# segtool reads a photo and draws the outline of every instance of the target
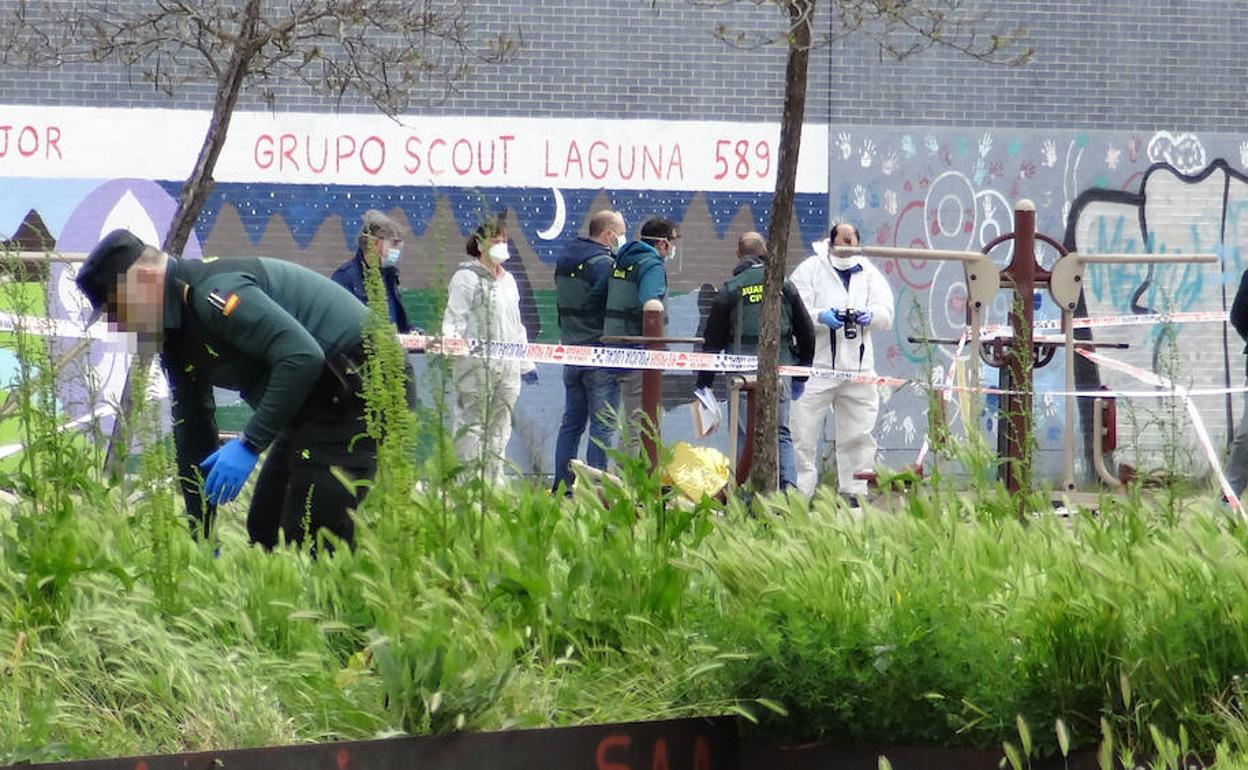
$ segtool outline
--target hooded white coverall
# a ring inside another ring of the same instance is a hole
[[[790,276],[816,326],[815,366],[865,374],[874,374],[872,332],[890,330],[894,319],[894,296],[887,280],[879,270],[863,257],[831,257],[818,253],[805,259]],[[813,494],[818,478],[818,444],[829,408],[834,413],[836,434],[835,443],[840,492],[855,495],[867,492],[867,481],[854,479],[854,474],[873,468],[877,444],[872,434],[879,411],[879,394],[876,385],[841,382],[812,376],[802,397],[791,404],[790,425],[794,446],[798,489],[808,497]],[[817,319],[827,309],[870,311],[873,316],[870,327],[858,330],[857,339],[846,339],[842,329],[833,330]],[[834,260],[837,266],[851,270],[848,288],[834,267]]]
[[[522,374],[535,369],[534,363],[470,357],[455,357],[452,363],[456,400],[454,427],[456,454],[463,463],[483,463],[486,483],[497,485],[503,481],[506,448],[512,431],[512,415],[520,391]],[[519,290],[512,274],[500,268],[494,273],[475,260],[461,263],[450,283],[448,300],[442,323],[442,334],[447,337],[506,342],[527,342],[527,331],[521,320]]]

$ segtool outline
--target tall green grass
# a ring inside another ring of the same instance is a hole
[[[995,480],[995,463],[978,442],[951,442],[960,475],[938,475],[904,496],[897,512],[853,517],[828,493],[809,506],[794,497],[689,505],[665,490],[640,458],[617,457],[624,486],[580,487],[568,500],[519,481],[505,489],[487,489],[450,453],[445,418],[436,405],[414,419],[403,411],[397,356],[379,323],[370,339],[379,367],[368,372],[371,425],[382,438],[383,471],[358,515],[357,547],[314,555],[309,545],[267,553],[247,545],[243,521],[248,496],[222,510],[217,542],[195,542],[185,529],[171,479],[169,446],[151,412],[140,413],[141,457],[124,488],[103,482],[96,448],[62,432],[43,341],[16,334],[28,369],[18,381],[15,423],[29,444],[6,483],[20,498],[0,507],[0,711],[0,763],[442,732],[738,713],[777,739],[1004,747],[1008,762],[1091,747],[1111,756],[1221,755],[1229,767],[1248,754],[1244,676],[1248,671],[1248,533],[1208,501],[1183,504],[1134,496],[1104,500],[1100,517],[1019,517],[1020,503]]]

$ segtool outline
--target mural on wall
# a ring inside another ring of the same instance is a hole
[[[590,211],[619,208],[633,231],[650,214],[669,216],[682,226],[682,256],[670,266],[672,333],[694,334],[709,295],[730,273],[736,237],[746,229],[765,229],[769,219],[776,127],[753,124],[508,119],[503,130],[454,119],[421,119],[408,126],[366,116],[260,114],[237,120],[188,256],[260,254],[292,259],[327,273],[351,255],[362,211],[380,207],[409,228],[401,268],[406,301],[417,324],[436,329],[438,297],[463,254],[464,239],[486,211],[507,210],[514,223],[515,269],[523,285],[525,322],[534,339],[555,339],[552,263],[564,244],[580,232]],[[1223,262],[1217,266],[1095,267],[1087,274],[1087,311],[1092,314],[1223,308],[1242,271],[1240,214],[1248,197],[1248,142],[1222,135],[1143,133],[807,127],[790,255],[792,267],[824,236],[830,219],[854,222],[868,243],[975,250],[1012,228],[1013,205],[1023,197],[1036,202],[1038,230],[1084,252],[1186,252],[1219,250]],[[37,215],[64,251],[83,251],[105,230],[124,224],[159,242],[206,118],[198,113],[15,107],[11,135],[28,139],[0,144],[0,232],[8,235]],[[966,314],[962,269],[956,264],[887,259],[881,266],[895,288],[899,325],[876,339],[880,372],[908,378],[926,377],[929,351],[908,336],[957,337]],[[1240,383],[1240,341],[1225,343],[1217,325],[1179,327],[1175,361],[1163,361],[1161,336],[1146,326],[1097,331],[1096,337],[1130,342],[1121,359],[1147,367],[1171,366],[1196,385]],[[541,427],[558,420],[563,396],[557,370],[543,371],[543,386],[523,394],[511,455],[523,469],[549,469],[554,437]],[[926,431],[925,398],[913,388],[892,392],[881,410],[880,441],[886,463],[908,463]],[[107,396],[118,386],[125,343],[110,339],[91,354]],[[1041,450],[1059,448],[1063,403],[1043,393],[1037,400]],[[77,318],[71,273],[60,268],[52,273],[52,312]],[[1227,416],[1220,399],[1199,404],[1216,441],[1226,437]],[[664,399],[669,408],[688,400],[692,385],[686,377],[668,377]],[[1061,354],[1035,378],[1042,392],[1062,388]],[[684,410],[672,410],[664,429],[674,438],[691,437]],[[1010,302],[1003,292],[989,314],[989,322],[1004,321]],[[1039,299],[1037,318],[1054,320],[1059,315],[1048,296]],[[949,349],[935,348],[937,375],[949,364]],[[1012,257],[1004,245],[992,253],[999,266]],[[1041,261],[1047,266],[1057,256],[1045,246]]]
[[[1090,267],[1085,282],[1086,311],[1091,315],[1227,309],[1243,269],[1239,217],[1248,188],[1243,170],[1248,164],[1248,143],[1231,136],[1165,132],[1147,133],[857,129],[831,132],[830,165],[832,216],[857,223],[867,239],[880,245],[979,250],[1012,227],[1013,204],[1026,197],[1037,205],[1037,228],[1071,249],[1089,253],[1217,253],[1218,265],[1102,265]],[[1170,327],[1175,336],[1167,340],[1159,327],[1138,326],[1096,330],[1095,338],[1129,343],[1130,349],[1113,355],[1137,366],[1169,374],[1186,385],[1215,387],[1241,384],[1243,341],[1224,338],[1221,324],[1195,324]],[[958,264],[893,260],[883,265],[897,292],[899,317],[918,307],[930,337],[957,338],[965,317],[965,288]],[[911,443],[925,428],[922,413],[904,403],[889,403],[881,412],[882,444],[889,448]],[[905,341],[916,329],[897,327],[884,359],[883,370],[902,377],[927,361],[927,349]],[[1052,455],[1060,448],[1063,402],[1042,394],[1037,398],[1040,445]],[[1200,400],[1202,415],[1218,443],[1227,441],[1228,399],[1216,397]],[[1035,371],[1039,391],[1063,390],[1063,361],[1060,352],[1048,367]],[[1129,378],[1093,370],[1080,376],[1081,388],[1105,383],[1138,388]],[[1036,318],[1054,320],[1061,316],[1047,294],[1038,298]],[[987,321],[1004,323],[1009,309],[1009,295],[1002,291]],[[1162,438],[1141,428],[1137,450],[1155,453]],[[994,262],[1003,267],[1012,257],[1008,242],[992,252]],[[1048,267],[1057,256],[1052,247],[1038,246],[1041,264]],[[937,346],[937,373],[948,363],[948,351]],[[1141,420],[1157,404],[1140,401]],[[994,382],[996,373],[985,369],[985,381]]]

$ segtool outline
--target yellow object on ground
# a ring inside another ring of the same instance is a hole
[[[675,486],[685,497],[695,502],[700,501],[704,495],[714,496],[727,485],[731,477],[731,470],[728,459],[724,454],[713,448],[693,446],[686,442],[679,442],[674,445],[672,460],[663,470],[662,483]]]

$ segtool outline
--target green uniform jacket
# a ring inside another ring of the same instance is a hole
[[[747,257],[737,263],[732,276],[715,296],[703,332],[703,352],[714,353],[725,351],[740,355],[755,355],[757,351],[765,265],[760,257]],[[779,363],[810,366],[814,358],[815,334],[813,323],[796,289],[787,279],[782,288],[780,331]],[[716,373],[712,371],[703,371],[698,374],[697,387],[711,387]],[[802,382],[806,377],[795,377]]]
[[[651,299],[666,300],[667,287],[664,260],[651,245],[643,241],[632,241],[619,251],[608,283],[603,336],[637,336],[642,334],[644,304]]]
[[[244,429],[245,441],[262,451],[290,424],[319,380],[327,363],[358,347],[370,311],[348,291],[320,274],[294,264],[265,257],[203,261],[169,260],[165,287],[164,334],[161,357],[171,389],[173,426],[179,472],[189,513],[202,510],[194,467],[219,446],[213,386],[237,391],[255,412]]]

